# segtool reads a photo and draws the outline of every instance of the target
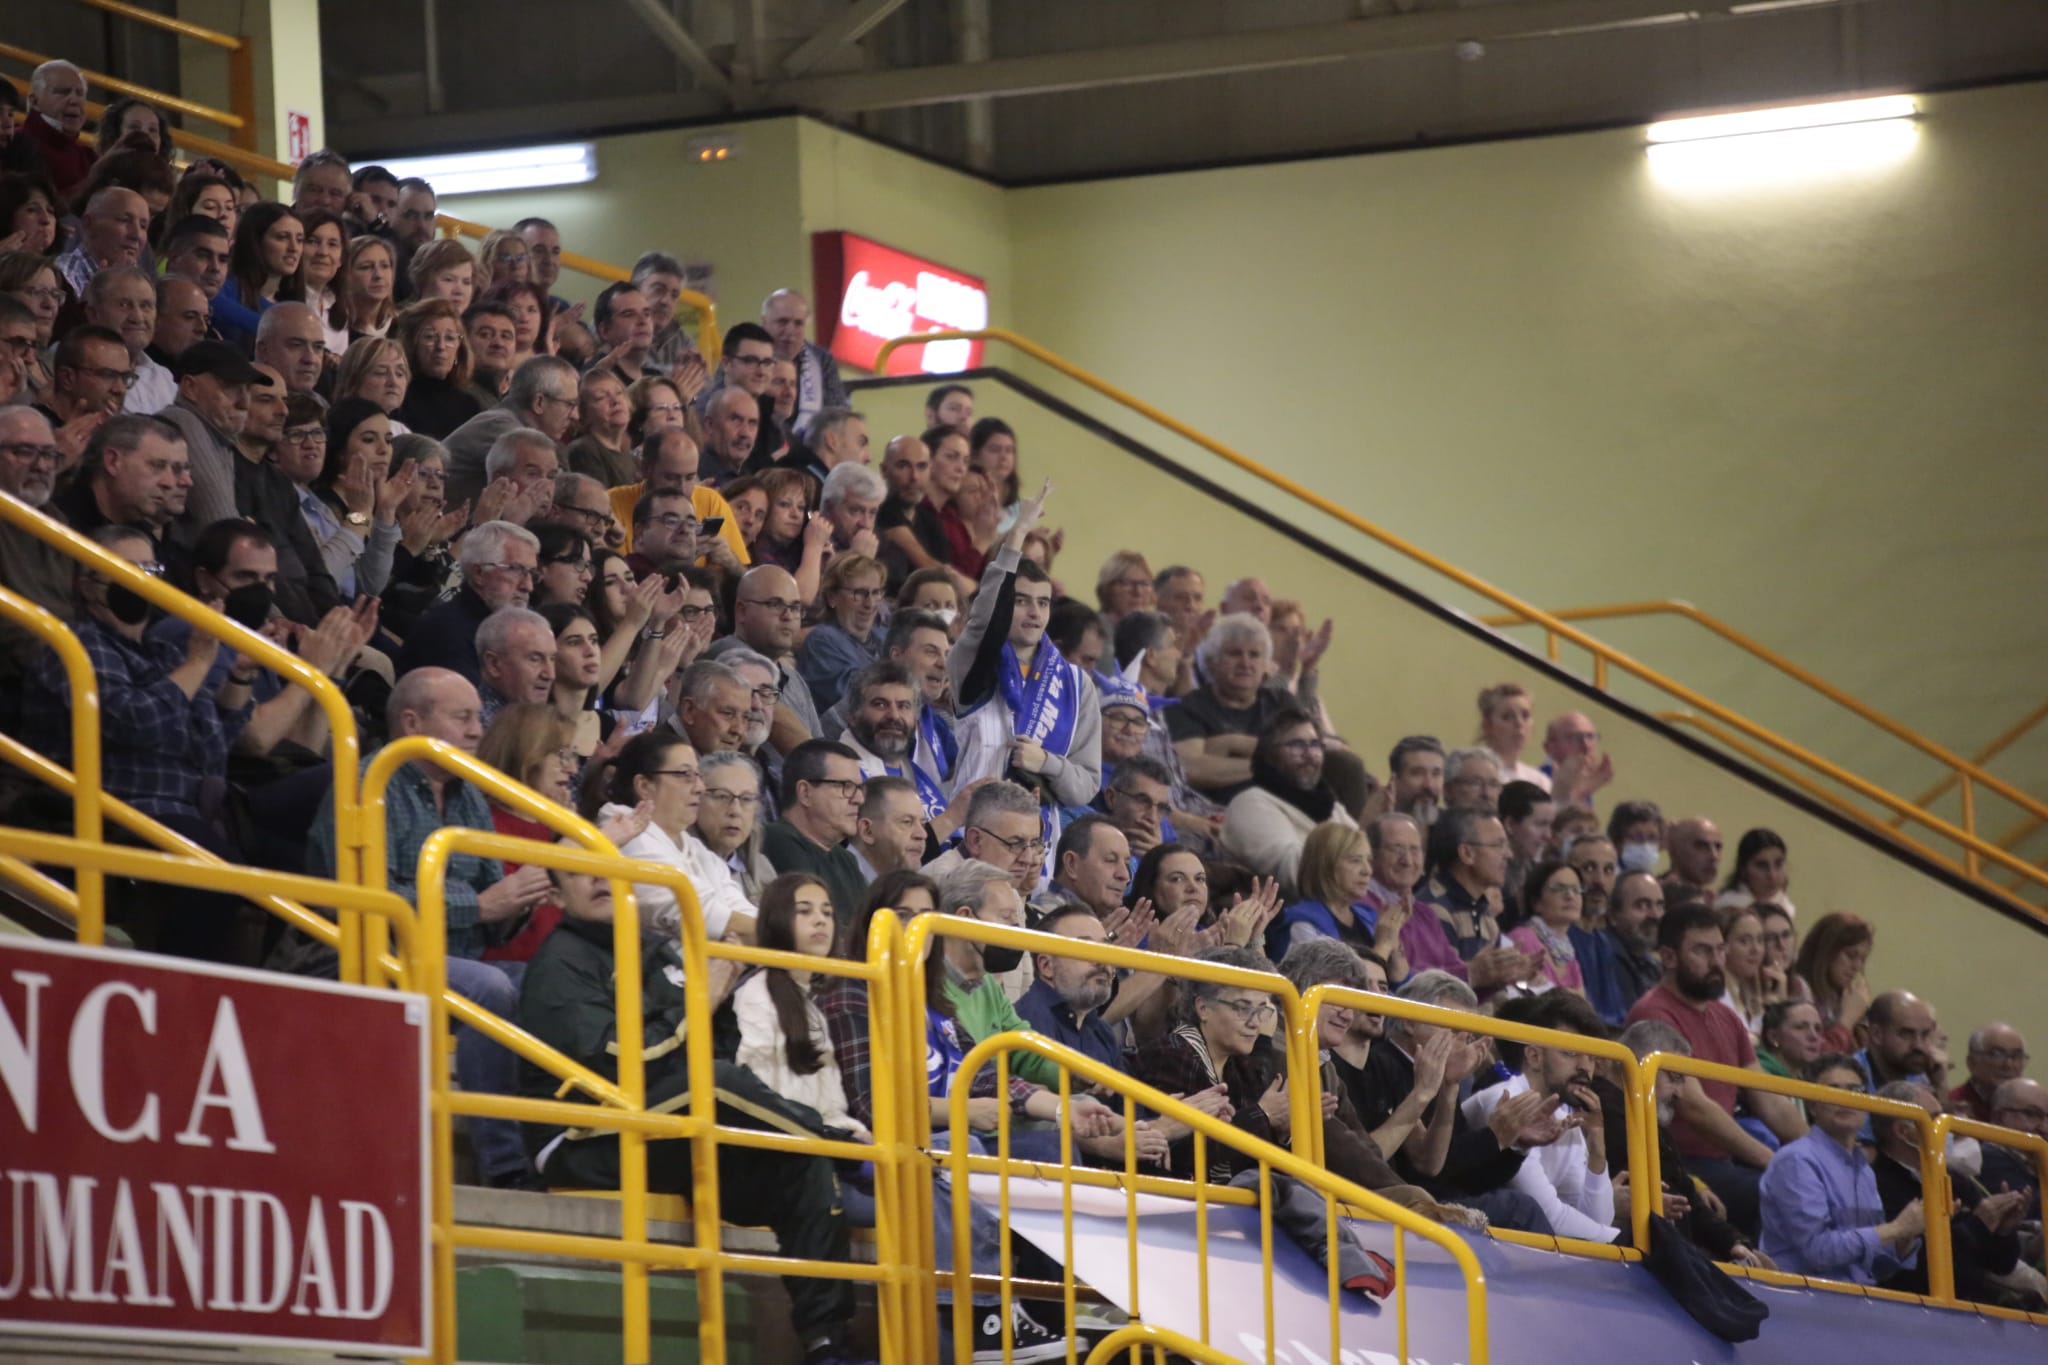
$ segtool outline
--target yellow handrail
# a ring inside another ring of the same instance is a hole
[[[2048,820],[2048,805],[1983,770],[1976,762],[1961,757],[1708,613],[1683,600],[1667,599],[1554,610],[1549,615],[1560,621],[1612,620],[1654,615],[1672,615],[1693,622],[1947,767],[1951,774],[1937,794],[1960,781],[1973,782],[2001,796],[2040,819]],[[1519,612],[1480,617],[1482,624],[1499,629],[1533,623]],[[2012,736],[2048,712],[2047,704]],[[1964,827],[1974,835],[1973,820]],[[1924,809],[1928,800],[1913,803]]]
[[[875,374],[885,373],[889,357],[898,346],[952,340],[999,341],[1195,444],[1285,494],[1527,620],[1544,626],[1555,636],[1590,651],[1602,664],[1616,666],[1742,733],[1950,838],[1962,833],[1835,764],[1774,733],[1573,626],[1351,512],[1329,498],[1257,462],[1029,340],[1002,328],[926,332],[892,339],[879,348],[874,365]],[[1982,840],[1963,835],[1974,883],[2004,893],[1974,870],[1975,857],[2016,864],[2034,878],[2048,884],[2048,877]],[[1884,829],[1881,822],[1865,813],[1857,818],[1874,829]],[[2048,924],[2048,913],[2027,905],[2028,913]]]
[[[1929,1297],[1944,1306],[1961,1307],[1956,1298],[1948,1211],[1953,1201],[1934,1117],[1918,1105],[1713,1062],[1686,1055],[1653,1052],[1640,1060],[1644,1094],[1638,1101],[1638,1116],[1654,1130],[1657,1123],[1655,1089],[1657,1075],[1664,1070],[1742,1088],[1862,1110],[1875,1116],[1914,1122],[1919,1134],[1922,1187],[1926,1213],[1922,1262],[1928,1271]],[[1664,1211],[1659,1145],[1648,1143],[1646,1183],[1634,1181],[1631,1207],[1639,1246],[1648,1246],[1648,1215]]]
[[[103,835],[100,739],[100,701],[91,661],[79,640],[53,613],[5,588],[0,588],[0,615],[30,631],[53,650],[64,670],[71,699],[71,761],[74,772],[88,775],[75,783],[72,798],[74,835],[81,843],[98,843]],[[96,870],[80,870],[69,908],[74,916],[78,942],[94,945],[104,943],[104,881]]]
[[[210,44],[232,52],[247,47],[247,40],[243,38],[117,0],[76,0],[81,4],[186,38]]]
[[[2044,702],[2003,733],[1989,742],[1973,756],[1971,763],[1981,767],[2030,732],[2048,717],[2048,702]],[[1914,802],[1924,809],[1956,785],[1959,779],[1957,775],[1952,774],[1929,788]],[[2002,838],[2001,844],[2010,848],[2011,842]],[[2038,826],[2038,821],[2027,830]]]
[[[159,91],[98,72],[80,68],[80,73],[89,85],[152,103],[171,110],[239,131],[251,128],[251,120],[240,114]],[[0,41],[0,56],[34,66],[52,60],[51,56]]]
[[[1136,1104],[1183,1124],[1194,1131],[1199,1174],[1210,1142],[1256,1159],[1263,1173],[1277,1170],[1321,1194],[1333,1204],[1349,1205],[1395,1227],[1398,1250],[1402,1233],[1411,1233],[1447,1252],[1458,1266],[1466,1284],[1467,1365],[1486,1365],[1490,1353],[1485,1272],[1472,1248],[1452,1230],[1324,1169],[1319,1163],[1260,1139],[1214,1115],[1206,1114],[1118,1070],[1034,1033],[1009,1031],[980,1041],[962,1059],[948,1102],[953,1140],[947,1158],[952,1174],[955,1276],[966,1262],[969,1245],[969,1174],[988,1160],[976,1161],[967,1150],[969,1082],[985,1065],[996,1064],[999,1094],[1007,1081],[1009,1054],[1023,1051],[1053,1063],[1062,1073],[1061,1098],[1067,1100],[1072,1077],[1124,1098],[1127,1206],[1134,1209],[1136,1152],[1130,1137]],[[1262,1253],[1269,1340],[1272,1335],[1272,1231],[1267,1181],[1261,1179]],[[1032,1163],[1014,1163],[1007,1153],[1008,1105],[1003,1106],[997,1159],[1003,1174],[1001,1221],[1007,1223],[1009,1165],[1038,1168]],[[1399,1358],[1406,1359],[1406,1276],[1397,1272],[1397,1329],[1400,1335]],[[971,1354],[971,1315],[955,1312],[956,1359]],[[1135,1268],[1138,1251],[1134,1224],[1130,1236],[1132,1316],[1140,1314]],[[1326,1257],[1332,1290],[1331,1325],[1333,1338],[1339,1327],[1335,1255]],[[1063,1184],[1073,1165],[1069,1151],[1071,1131],[1063,1128],[1062,1161],[1057,1173]],[[1333,1245],[1338,1234],[1335,1208],[1326,1222]],[[906,937],[906,949],[919,924],[943,916],[919,916]],[[1071,1227],[1071,1190],[1062,1195]],[[1332,1341],[1332,1360],[1343,1356],[1340,1342]],[[1008,1319],[1008,1280],[1004,1281],[1004,1318]],[[1214,968],[1217,964],[1183,962],[1188,968]],[[1072,1256],[1067,1256],[1064,1279],[1071,1279]],[[1206,1246],[1198,1246],[1198,1254],[1206,1261]],[[1319,1103],[1313,1127],[1320,1127]]]

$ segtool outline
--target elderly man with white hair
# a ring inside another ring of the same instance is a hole
[[[476,647],[476,633],[492,613],[507,607],[526,607],[538,573],[538,538],[525,528],[501,521],[489,521],[469,531],[460,542],[457,558],[463,582],[453,596],[424,614],[409,633],[395,668],[402,675],[420,666],[444,667],[475,683],[481,680],[481,660]]]
[[[137,192],[111,185],[96,192],[88,202],[81,218],[81,228],[75,246],[56,258],[53,266],[74,299],[83,300],[90,279],[100,271],[115,266],[139,264],[148,248],[148,234],[151,215],[147,201]]]
[[[68,199],[88,178],[96,158],[95,150],[82,144],[79,137],[86,115],[87,82],[79,68],[66,60],[49,60],[35,68],[30,79],[30,114],[19,133],[33,146],[61,199]]]
[[[539,613],[523,607],[508,606],[492,613],[476,630],[475,645],[480,662],[479,693],[483,725],[487,726],[506,705],[521,703],[543,703],[551,700],[555,671],[555,639],[553,630]]]
[[[887,487],[881,475],[865,463],[842,463],[833,467],[824,480],[819,512],[833,527],[832,547],[835,552],[860,554],[873,558],[879,553],[879,541],[874,528],[879,509],[887,494]]]
[[[815,423],[825,410],[846,408],[850,399],[831,352],[806,338],[806,328],[812,312],[806,296],[792,289],[777,289],[764,300],[759,321],[771,338],[775,358],[794,363],[797,369],[797,398],[791,425],[794,432],[810,441],[815,449],[819,444]],[[820,450],[820,459],[829,468],[833,467]]]

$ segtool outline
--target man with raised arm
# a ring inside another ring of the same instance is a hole
[[[1068,662],[1045,638],[1054,588],[1037,563],[1020,558],[1024,539],[1040,521],[1051,483],[1022,505],[1016,522],[984,574],[964,631],[950,653],[949,670],[960,718],[956,728],[960,754],[951,775],[955,790],[985,777],[1007,777],[1038,794],[1047,842],[1055,839],[1058,808],[1090,802],[1101,787],[1100,710],[1095,686],[1087,672]]]

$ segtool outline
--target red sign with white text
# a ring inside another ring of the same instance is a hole
[[[287,163],[296,166],[313,152],[310,115],[297,110],[288,110],[287,115]]]
[[[430,1350],[426,1007],[420,997],[135,954],[0,938],[0,1332],[419,1356]]]
[[[984,280],[847,232],[822,232],[812,234],[818,340],[840,361],[873,372],[879,347],[894,338],[933,331],[975,330],[987,327],[990,307]],[[955,374],[981,364],[983,342],[956,340],[900,347],[889,356],[888,374]]]

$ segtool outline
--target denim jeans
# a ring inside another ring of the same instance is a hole
[[[506,1020],[516,1019],[520,984],[526,964],[518,961],[483,961],[452,957],[447,960],[447,985],[460,996]],[[455,1066],[458,1085],[465,1092],[516,1095],[518,1056],[474,1030],[463,1026],[458,1033]],[[520,1123],[511,1120],[470,1117],[466,1122],[482,1179],[489,1181],[530,1170]]]
[[[1001,1242],[1003,1231],[996,1215],[976,1203],[970,1206],[970,1254],[973,1273],[995,1276],[1001,1275]],[[933,1203],[935,1261],[938,1271],[951,1270],[954,1245],[953,1203],[950,1184],[942,1164],[936,1173]],[[871,1190],[841,1179],[841,1201],[850,1227],[871,1228],[875,1225],[875,1200]],[[942,1151],[950,1148],[950,1133],[936,1130],[932,1135],[932,1149]],[[999,1303],[997,1294],[974,1295],[975,1304],[987,1306]],[[969,1151],[984,1156],[988,1150],[978,1138],[969,1137]],[[941,1292],[940,1302],[950,1301],[951,1293]]]

